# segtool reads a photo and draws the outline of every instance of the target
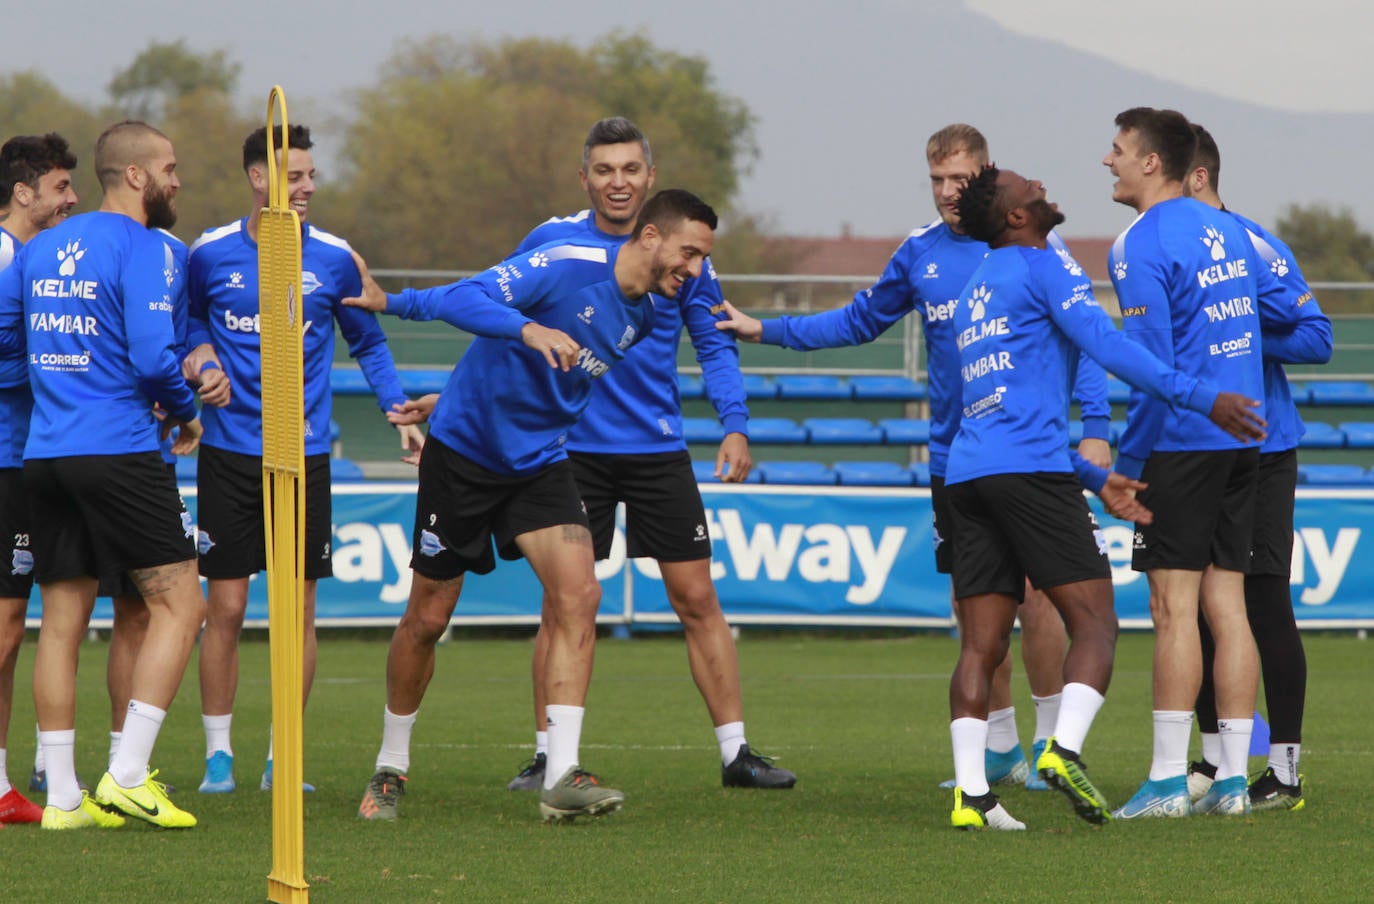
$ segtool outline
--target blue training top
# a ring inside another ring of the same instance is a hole
[[[735,339],[713,326],[720,317],[722,294],[713,264],[707,257],[700,277],[686,281],[675,300],[651,294],[655,311],[653,330],[597,384],[582,418],[569,430],[566,447],[569,451],[633,454],[686,449],[677,376],[677,353],[685,323],[701,367],[707,394],[726,433],[748,434],[748,412]],[[549,242],[590,240],[610,246],[624,245],[629,235],[609,235],[596,227],[593,211],[585,210],[571,217],[550,219],[536,228],[518,245],[516,255]]]
[[[477,275],[454,284],[421,290],[409,289],[387,297],[387,313],[414,320],[438,319],[477,335],[453,371],[430,418],[430,435],[492,472],[514,476],[532,474],[564,458],[567,432],[589,404],[593,380],[602,376],[653,329],[656,306],[647,297],[629,298],[621,290],[613,270],[622,245],[584,241],[576,243],[557,242],[517,255]],[[533,322],[568,333],[582,348],[569,372],[550,367],[544,356],[521,342],[522,327]]]
[[[232,384],[231,402],[224,408],[207,407],[204,412],[205,445],[242,454],[262,455],[262,401],[257,242],[248,234],[246,217],[205,233],[191,246],[189,287],[192,348],[206,341],[213,345]],[[330,444],[329,425],[332,413],[330,378],[334,355],[335,320],[384,412],[406,399],[383,330],[369,311],[343,306],[340,299],[361,294],[361,278],[346,241],[307,223],[303,224],[302,247],[304,419],[305,455],[328,453]]]
[[[857,293],[849,304],[837,309],[799,317],[785,316],[763,321],[762,342],[802,350],[848,346],[871,342],[913,310],[922,315],[930,400],[930,474],[945,477],[951,446],[960,424],[962,390],[960,355],[952,319],[961,293],[988,253],[988,245],[951,230],[941,219],[915,231],[897,248],[877,283]],[[1085,437],[1108,439],[1110,416],[1105,371],[1089,360],[1079,366],[1075,396],[1081,404]],[[1072,262],[1067,249],[1052,235],[1056,251]]]
[[[182,376],[174,325],[172,288],[177,263],[163,236],[123,214],[99,211],[75,216],[36,235],[0,276],[0,351],[8,355],[27,345],[28,374],[35,401],[24,457],[37,459],[83,455],[114,455],[158,449],[158,424],[151,411],[155,402],[179,420],[195,419],[194,395]]]
[[[0,360],[0,468],[22,468],[24,447],[26,443],[34,398],[28,382],[27,362],[21,353]],[[12,234],[0,227],[0,272],[9,267],[22,245]]]

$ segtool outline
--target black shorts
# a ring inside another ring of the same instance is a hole
[[[614,534],[616,505],[623,501],[626,506],[627,555],[632,558],[649,557],[662,562],[690,561],[711,558],[711,546],[704,508],[689,455],[685,450],[650,454],[608,454],[569,452],[569,457],[591,528],[597,560],[608,558]]]
[[[954,521],[953,583],[956,600],[989,593],[1005,594],[1022,602],[1027,577],[1036,590],[1089,580],[1111,579],[1104,538],[1073,474],[1033,473],[992,475],[949,486],[947,492]]]
[[[194,528],[174,479],[157,451],[130,454],[78,456],[25,461],[23,482],[29,495],[33,526],[34,578],[38,584],[86,576],[96,578],[193,559],[195,555]]]
[[[1294,534],[1294,501],[1297,478],[1297,456],[1296,449],[1261,454],[1259,459],[1250,568],[1250,575],[1275,575],[1287,577],[1291,575]]]
[[[97,596],[110,598],[121,597],[141,597],[141,594],[134,582],[127,572],[117,572],[113,574],[100,575]],[[175,481],[176,473],[175,464],[167,463],[164,459],[164,465]]]
[[[954,539],[953,516],[944,477],[931,475],[930,482],[933,524],[934,555],[937,572],[941,574],[953,574]]]
[[[0,472],[0,538],[11,547],[9,554],[4,556],[4,567],[0,577],[0,599],[28,599],[32,588],[34,559],[31,543],[31,520],[27,495],[23,483],[23,468],[2,468]]]
[[[411,567],[417,573],[436,581],[450,580],[466,572],[485,574],[495,569],[492,542],[493,538],[502,559],[513,560],[523,557],[514,540],[522,534],[559,525],[589,527],[570,463],[563,459],[534,474],[516,477],[494,473],[451,449],[432,436],[426,442],[420,465]]]
[[[258,456],[226,451],[201,444],[197,473],[198,488],[197,539],[200,575],[208,579],[235,579],[253,576],[266,568],[262,459]],[[332,520],[329,456],[322,453],[306,456],[306,523],[304,579],[316,580],[332,576],[331,543]]]
[[[1138,499],[1154,513],[1152,525],[1136,525],[1132,567],[1136,572],[1157,569],[1205,570],[1209,565],[1244,573],[1249,573],[1259,455],[1257,447],[1229,450],[1152,452],[1140,479],[1149,485]]]

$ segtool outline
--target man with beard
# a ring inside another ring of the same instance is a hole
[[[995,669],[1006,654],[1012,625],[1026,582],[1045,592],[1064,620],[1071,641],[1063,668],[1064,690],[1054,733],[1035,766],[1042,777],[1068,797],[1080,817],[1095,824],[1109,821],[1108,805],[1089,779],[1079,755],[1110,682],[1117,626],[1106,546],[1081,492],[1080,482],[1097,492],[1112,513],[1148,524],[1151,513],[1133,497],[1145,485],[1102,470],[1068,449],[1069,392],[1081,352],[1132,384],[1178,407],[1198,411],[1241,438],[1263,433],[1244,396],[1222,392],[1171,368],[1120,333],[1098,305],[1083,270],[1049,246],[1049,232],[1064,219],[1039,183],[989,165],[966,186],[958,202],[960,220],[970,237],[989,244],[989,255],[969,280],[952,314],[961,357],[963,417],[951,447],[947,483],[954,527],[954,590],[961,612],[961,653],[950,683],[951,732],[957,780],[951,822],[956,828],[1024,829],[991,793],[984,770],[989,691]]]
[[[173,452],[186,455],[196,448],[202,432],[191,389],[183,379],[172,319],[171,252],[154,229],[173,226],[178,185],[174,147],[162,133],[142,122],[123,122],[104,131],[95,147],[95,167],[104,197],[99,211],[71,218],[31,239],[0,279],[0,353],[26,354],[35,407],[25,449],[24,482],[32,504],[34,576],[42,595],[43,617],[35,660],[35,700],[49,786],[41,826],[59,830],[123,825],[123,813],[169,829],[194,826],[195,817],[174,805],[147,765],[163,720],[180,683],[204,614],[190,518],[159,452],[155,403],[167,413],[162,428],[181,427]],[[126,572],[150,609],[148,633],[133,666],[131,696],[119,750],[91,796],[78,787],[74,765],[76,664],[101,575]]]
[[[563,444],[567,433],[588,405],[593,383],[653,329],[655,306],[649,292],[673,300],[688,280],[698,278],[714,243],[715,211],[690,192],[667,189],[646,203],[628,240],[568,239],[536,247],[458,284],[388,296],[366,279],[363,297],[345,302],[414,319],[440,319],[477,335],[432,409],[427,450],[421,461],[411,564],[414,573],[407,609],[395,631],[389,652],[383,740],[359,813],[365,819],[395,819],[409,764],[410,738],[420,703],[435,666],[435,645],[451,619],[467,571],[483,574],[494,570],[493,538],[503,559],[527,558],[542,585],[549,612],[549,646],[544,680],[549,747],[539,810],[548,822],[618,811],[625,795],[602,785],[578,762],[584,703],[591,674],[600,595],[588,518]]]
[[[259,128],[245,138],[241,161],[253,195],[251,215],[206,232],[192,246],[189,259],[190,343],[197,347],[186,367],[188,377],[217,363],[200,357],[207,347],[215,349],[235,388],[229,406],[205,412],[205,435],[198,463],[198,542],[200,574],[207,579],[207,618],[201,642],[199,668],[203,723],[206,739],[206,769],[200,793],[226,793],[235,790],[230,724],[238,680],[238,643],[247,605],[250,578],[267,567],[263,516],[261,355],[258,316],[258,211],[267,206],[269,189],[267,128]],[[329,431],[332,401],[330,374],[334,357],[335,321],[385,413],[406,400],[384,332],[369,312],[342,307],[340,300],[362,290],[348,243],[308,222],[316,175],[309,127],[289,126],[285,169],[290,205],[302,222],[303,343],[306,486],[304,637],[304,698],[308,700],[317,662],[315,615],[317,581],[332,575]],[[416,426],[399,426],[402,447],[417,457],[424,437]],[[269,790],[273,779],[271,743],[259,788]],[[276,127],[275,148],[283,148],[281,126]]]
[[[23,358],[10,359],[0,376],[0,486],[0,537],[8,538],[12,548],[2,558],[0,572],[0,824],[41,821],[42,810],[19,793],[8,781],[6,750],[18,653],[25,631],[25,615],[32,585],[31,527],[27,500],[22,487],[23,448],[27,435],[33,399]],[[72,186],[71,172],[77,161],[62,136],[52,133],[42,136],[15,136],[0,148],[0,260],[0,271],[8,267],[21,247],[40,232],[65,220],[78,201]]]

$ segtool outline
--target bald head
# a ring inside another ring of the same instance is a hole
[[[97,177],[104,193],[123,183],[128,167],[135,166],[145,170],[151,169],[150,163],[170,147],[170,140],[162,133],[146,123],[135,121],[126,121],[110,127],[103,132],[96,143],[94,161]]]

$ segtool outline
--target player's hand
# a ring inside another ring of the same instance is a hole
[[[425,435],[416,425],[397,424],[397,429],[400,434],[402,453],[401,461],[418,467],[425,441]]]
[[[1242,440],[1260,442],[1266,437],[1267,422],[1258,416],[1253,409],[1260,407],[1261,402],[1237,393],[1219,392],[1209,416],[1214,423],[1233,436]]]
[[[716,460],[714,475],[723,482],[743,482],[748,476],[752,468],[752,459],[747,438],[744,434],[733,432],[726,435],[719,448]]]
[[[222,408],[228,405],[231,399],[231,383],[226,373],[220,367],[210,367],[201,372],[199,377],[200,383],[199,396],[203,404]]]
[[[182,375],[189,383],[197,383],[201,381],[202,370],[211,362],[219,367],[220,363],[215,348],[209,343],[202,343],[190,351],[182,363]]]
[[[383,313],[386,308],[386,294],[371,276],[364,259],[354,250],[349,250],[358,269],[362,285],[360,296],[341,299],[341,303],[347,306],[361,308],[376,313]]]
[[[1108,513],[1119,519],[1145,525],[1152,524],[1153,513],[1137,499],[1137,494],[1147,488],[1147,484],[1126,477],[1116,472],[1110,472],[1102,489],[1098,494]]]
[[[1105,440],[1094,438],[1083,438],[1077,449],[1080,456],[1094,465],[1105,470],[1110,470],[1112,463],[1112,456],[1109,443]]]
[[[408,425],[415,425],[426,422],[430,417],[439,398],[439,394],[431,393],[416,399],[394,404],[392,411],[386,413],[386,418],[391,424],[399,426]]]
[[[568,372],[577,360],[581,347],[578,343],[565,333],[559,330],[546,327],[532,321],[521,328],[521,338],[526,346],[541,353],[552,368]]]
[[[171,451],[174,455],[181,456],[189,455],[194,452],[200,443],[203,433],[203,429],[199,417],[183,422],[169,416],[163,422],[162,438],[166,437],[175,426],[180,428],[178,437],[171,446]]]
[[[718,330],[734,332],[737,337],[746,341],[757,343],[761,341],[763,326],[761,321],[741,312],[728,301],[723,300],[721,306],[727,319],[719,320],[714,324]]]

